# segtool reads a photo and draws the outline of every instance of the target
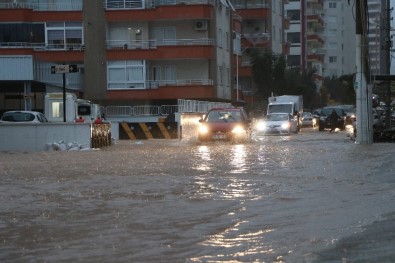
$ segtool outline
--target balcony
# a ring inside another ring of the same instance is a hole
[[[62,44],[60,45],[40,43],[18,42],[0,42],[0,55],[32,55],[43,60],[50,61],[82,61],[84,58],[84,54],[85,46],[82,44]]]
[[[0,3],[0,9],[30,9],[34,11],[82,11],[82,0],[78,1],[66,1],[63,3],[24,3],[20,2],[6,3]]]
[[[177,59],[190,58],[211,59],[214,51],[214,39],[165,39],[160,41],[154,40],[138,40],[134,41],[112,40],[107,41],[107,55],[108,59],[112,60],[125,59],[125,57],[132,57],[136,59]]]
[[[271,39],[270,33],[259,33],[255,34],[243,34],[242,37],[241,42],[243,47],[247,48],[252,47],[260,47],[265,48],[269,47],[271,43],[270,39]]]
[[[323,7],[323,0],[307,0],[306,3],[307,1],[307,5],[311,7],[312,6],[319,6]]]
[[[307,36],[306,38],[308,42],[317,42],[321,44],[324,44],[325,41],[324,40],[319,34],[320,33],[316,32],[310,31],[312,32],[307,32]]]
[[[268,19],[270,15],[270,11],[269,8],[261,7],[263,8],[251,9],[238,9],[236,10],[237,14],[243,18],[247,18],[253,20],[261,20]]]
[[[323,27],[324,25],[324,19],[323,21],[322,14],[323,10],[311,10],[306,13],[306,20],[307,22],[315,25],[319,27]]]
[[[133,9],[147,9],[154,8],[162,6],[183,5],[208,5],[208,4],[212,5],[215,3],[211,0],[150,0],[146,1],[138,0],[103,0],[103,6],[106,10],[110,10]]]
[[[199,79],[191,80],[187,80],[183,80],[163,81],[147,81],[146,85],[148,89],[132,89],[134,88],[116,90],[112,89],[107,90],[107,95],[110,100],[148,100],[175,99],[209,99],[215,97],[215,91],[213,81],[209,79],[205,80],[197,80]]]
[[[106,9],[106,17],[107,21],[111,22],[122,21],[147,21],[170,20],[178,20],[205,19],[209,20],[213,17],[214,7],[211,5],[207,5],[180,4],[176,5],[160,5],[153,8],[141,9]]]
[[[269,8],[269,4],[267,0],[257,0],[253,1],[243,0],[231,0],[232,4],[235,9],[256,9]]]
[[[310,62],[320,62],[322,63],[324,61],[323,56],[322,54],[316,54],[312,53],[307,55],[307,60]]]

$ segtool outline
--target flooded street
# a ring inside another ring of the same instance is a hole
[[[0,262],[243,262],[395,262],[395,144],[384,143],[369,145],[358,145],[348,139],[345,133],[316,132],[308,129],[299,134],[288,136],[268,136],[246,144],[216,143],[199,144],[193,141],[163,140],[141,141],[122,141],[113,146],[95,151],[26,153],[0,152]]]

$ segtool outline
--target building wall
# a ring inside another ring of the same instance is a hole
[[[355,22],[353,19],[352,5],[348,5],[345,1],[340,0],[336,1],[333,0],[324,2],[325,22],[325,30],[324,34],[326,39],[324,48],[326,49],[326,54],[324,62],[324,68],[323,73],[324,77],[338,76],[355,73],[356,68],[355,65],[356,58],[355,57],[355,45],[356,41],[355,34]]]

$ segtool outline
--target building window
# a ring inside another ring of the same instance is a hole
[[[337,57],[335,56],[329,56],[329,63],[336,63],[337,61]]]
[[[105,0],[105,4],[106,8],[111,9],[140,9],[144,7],[144,0]]]
[[[176,28],[174,27],[153,27],[151,33],[151,38],[156,40],[158,46],[161,45],[176,45]]]
[[[336,2],[329,2],[329,8],[336,8]]]
[[[287,41],[291,43],[292,45],[295,44],[300,44],[300,33],[298,32],[294,32],[292,33],[287,33]]]
[[[287,16],[290,21],[290,22],[294,22],[298,21],[299,23],[300,19],[300,10],[288,10],[287,12]]]
[[[165,80],[167,84],[176,84],[176,66],[174,65],[166,65],[165,68]]]
[[[0,43],[7,43],[7,46],[12,46],[13,44],[17,44],[21,46],[31,46],[32,43],[36,44],[40,44],[44,45],[45,41],[45,27],[43,23],[0,23]]]
[[[46,25],[46,46],[50,49],[72,49],[76,48],[79,49],[83,44],[83,28],[81,22],[47,22]]]
[[[299,55],[288,55],[287,58],[287,63],[288,67],[292,67],[290,68],[296,67],[300,67],[301,65],[301,56]]]
[[[141,60],[129,60],[125,61],[112,61],[108,62],[108,89],[145,89],[146,87],[145,61]]]

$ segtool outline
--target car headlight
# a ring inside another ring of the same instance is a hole
[[[244,132],[244,131],[243,127],[239,126],[237,126],[232,130],[232,134],[233,133],[239,134]]]
[[[288,129],[289,128],[289,124],[287,121],[286,123],[282,123],[281,126],[282,129]]]
[[[266,127],[265,122],[261,121],[256,124],[256,128],[258,131],[262,131],[266,129]]]
[[[209,131],[208,130],[207,126],[203,125],[202,124],[199,128],[198,132],[201,134],[205,134]]]

